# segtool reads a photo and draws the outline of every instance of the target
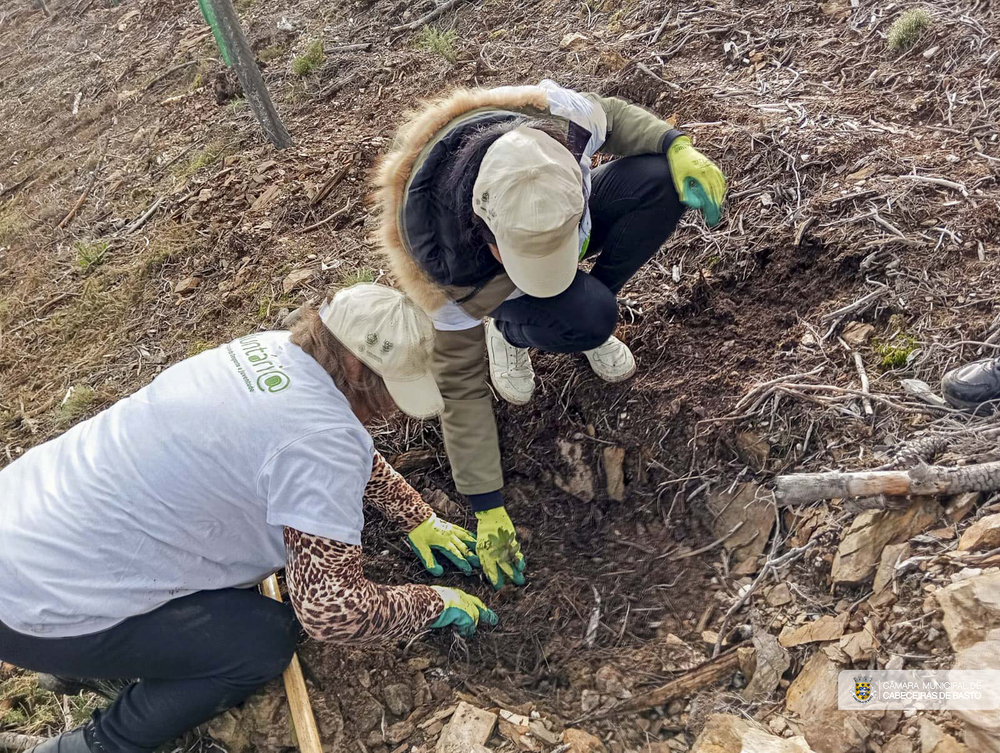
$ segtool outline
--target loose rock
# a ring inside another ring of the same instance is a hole
[[[933,722],[925,718],[920,718],[920,737],[921,753],[967,753],[968,748],[946,733]],[[980,751],[976,753],[985,753]]]
[[[981,495],[981,492],[966,492],[954,496],[949,501],[945,513],[946,517],[953,523],[959,522],[966,517],[971,510],[975,507]]]
[[[293,271],[287,275],[282,284],[283,293],[287,294],[300,287],[314,277],[315,271],[310,269],[300,269]]]
[[[957,710],[952,712],[966,723],[963,735],[964,741],[970,750],[979,753],[1000,753],[1000,708],[990,710]],[[956,658],[953,669],[958,670],[1000,670],[1000,629],[989,632],[984,640],[960,652]]]
[[[623,501],[625,497],[625,486],[623,465],[625,454],[623,447],[604,447],[603,454],[603,462],[605,471],[607,492],[608,498],[614,501]]]
[[[882,749],[882,753],[913,753],[913,745],[909,738],[901,734],[893,737]]]
[[[600,694],[592,689],[586,689],[582,691],[581,698],[581,709],[585,714],[593,711],[599,707],[601,702]]]
[[[600,739],[587,732],[577,729],[568,729],[564,731],[562,738],[563,743],[570,746],[566,753],[607,753],[607,750]]]
[[[786,700],[786,709],[798,717],[798,724],[808,742],[819,753],[851,753],[863,749],[870,732],[863,713],[846,714],[838,709],[838,679],[840,667],[819,650],[808,660],[787,691]]]
[[[951,644],[956,651],[961,651],[985,639],[990,631],[1000,627],[1000,572],[981,575],[957,582],[937,591],[935,595],[943,613],[943,623]]]
[[[849,613],[845,612],[837,616],[825,615],[818,619],[796,628],[786,627],[779,637],[780,646],[791,647],[813,642],[829,641],[839,639],[844,633],[850,617]]]
[[[465,753],[477,745],[485,745],[493,731],[497,721],[497,715],[472,706],[465,702],[461,702],[442,732],[436,748],[436,753]]]
[[[176,283],[174,287],[174,293],[180,295],[188,295],[194,292],[200,283],[200,278],[196,277],[188,277]]]
[[[626,699],[631,697],[631,693],[625,686],[624,678],[620,671],[610,665],[600,667],[595,675],[595,687],[601,693],[611,695],[621,699]]]
[[[392,744],[398,744],[407,739],[416,732],[415,725],[411,722],[404,720],[393,725],[388,728],[385,735],[386,741]]]
[[[772,507],[766,500],[757,498],[757,485],[750,483],[738,485],[734,493],[717,493],[709,496],[708,505],[713,517],[713,533],[719,537],[728,536],[723,545],[728,551],[732,551],[737,564],[756,560],[763,552],[766,546],[775,521]],[[735,527],[743,523],[733,535],[729,536]]]
[[[578,32],[572,32],[564,35],[561,40],[559,45],[560,49],[568,51],[579,51],[585,49],[590,43],[590,39],[586,36]]]
[[[355,727],[359,733],[366,733],[380,725],[384,713],[382,705],[368,692],[361,691],[357,696],[355,701],[346,703],[349,713],[345,713],[345,717],[350,717],[354,722]]]
[[[986,550],[1000,547],[1000,514],[994,514],[983,518],[976,522],[963,533],[957,548],[962,551],[971,551]]]
[[[855,347],[863,344],[867,342],[875,331],[872,325],[855,321],[846,325],[842,333],[842,337],[847,344]]]
[[[779,583],[771,588],[766,592],[765,599],[768,605],[774,607],[778,607],[785,606],[793,601],[789,586],[785,583]]]
[[[876,595],[892,584],[894,576],[894,569],[896,564],[904,560],[909,556],[910,548],[908,543],[902,543],[887,546],[883,549],[874,581],[873,590]]]
[[[783,739],[761,729],[743,718],[726,714],[713,714],[691,748],[691,753],[769,753],[814,753],[804,738],[798,737]]]
[[[922,498],[904,510],[870,510],[862,512],[855,520],[843,537],[833,562],[832,577],[835,584],[860,585],[873,576],[883,550],[887,545],[902,543],[934,524],[940,505],[936,498]]]
[[[790,665],[790,658],[788,653],[774,636],[764,631],[759,631],[754,634],[752,641],[756,650],[756,666],[749,683],[742,693],[744,698],[751,702],[763,700],[771,695],[778,686],[782,676]]]
[[[384,697],[387,705],[391,713],[398,717],[407,716],[413,709],[413,695],[411,689],[408,685],[401,683],[387,685],[384,689]]]
[[[584,449],[582,444],[560,439],[556,444],[564,466],[569,470],[564,474],[557,474],[553,480],[556,486],[565,492],[585,502],[593,501],[595,494],[595,486],[593,472],[586,462],[584,456]]]
[[[267,690],[254,694],[240,709],[232,709],[218,716],[207,724],[207,729],[210,736],[224,745],[230,753],[251,753],[263,747],[274,749],[294,746],[289,707],[283,693],[275,690]]]

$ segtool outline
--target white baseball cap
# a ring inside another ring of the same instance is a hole
[[[498,138],[488,149],[480,167],[473,194],[473,211],[484,220],[496,239],[498,250],[506,273],[520,290],[534,297],[553,297],[566,290],[576,275],[580,256],[579,225],[585,208],[581,167],[569,150],[549,135],[537,129],[520,127]]]
[[[383,379],[389,392],[400,409],[414,418],[429,418],[440,414],[444,408],[442,396],[430,370],[430,362],[434,339],[433,325],[427,315],[402,293],[389,287],[375,284],[357,284],[339,291],[321,307],[319,314],[326,327],[349,351]]]

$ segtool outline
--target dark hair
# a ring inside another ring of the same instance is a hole
[[[483,160],[489,148],[501,137],[520,127],[532,128],[543,132],[567,148],[565,126],[557,120],[533,119],[522,114],[502,122],[478,128],[467,134],[454,154],[452,164],[447,177],[452,189],[452,203],[457,212],[461,228],[461,242],[463,246],[476,245],[481,243],[496,244],[495,237],[483,219],[474,213],[472,200],[474,187]]]

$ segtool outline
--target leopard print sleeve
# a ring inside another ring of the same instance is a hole
[[[421,585],[385,586],[373,583],[365,578],[362,567],[362,548],[305,533],[286,527],[284,533],[286,552],[286,580],[291,601],[303,627],[310,636],[316,640],[354,645],[362,645],[410,638],[424,631],[442,612],[444,604],[440,596],[430,587]]]
[[[365,490],[363,501],[379,511],[406,533],[410,532],[432,515],[433,511],[420,495],[386,460],[377,450],[374,456],[371,478]]]

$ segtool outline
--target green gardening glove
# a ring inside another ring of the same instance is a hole
[[[503,506],[475,513],[478,521],[476,551],[486,576],[495,589],[499,590],[509,581],[518,586],[524,585],[525,579],[523,574],[526,568],[526,562],[516,538],[515,527]]]
[[[443,575],[443,568],[437,561],[434,555],[434,550],[447,558],[466,575],[471,575],[473,567],[480,567],[480,562],[475,553],[476,539],[470,532],[463,528],[440,519],[434,513],[408,534],[407,538],[411,547],[427,570],[434,576]]]
[[[726,181],[724,175],[714,163],[693,147],[691,140],[686,136],[680,136],[671,143],[667,156],[670,166],[675,188],[683,204],[694,209],[701,211],[707,225],[714,228],[721,220],[722,208],[726,191]]]
[[[431,586],[444,601],[444,609],[437,619],[430,627],[435,629],[455,625],[460,635],[464,637],[472,637],[481,620],[484,624],[492,626],[497,624],[498,618],[494,612],[485,606],[481,600],[469,594],[457,589],[435,586]]]

